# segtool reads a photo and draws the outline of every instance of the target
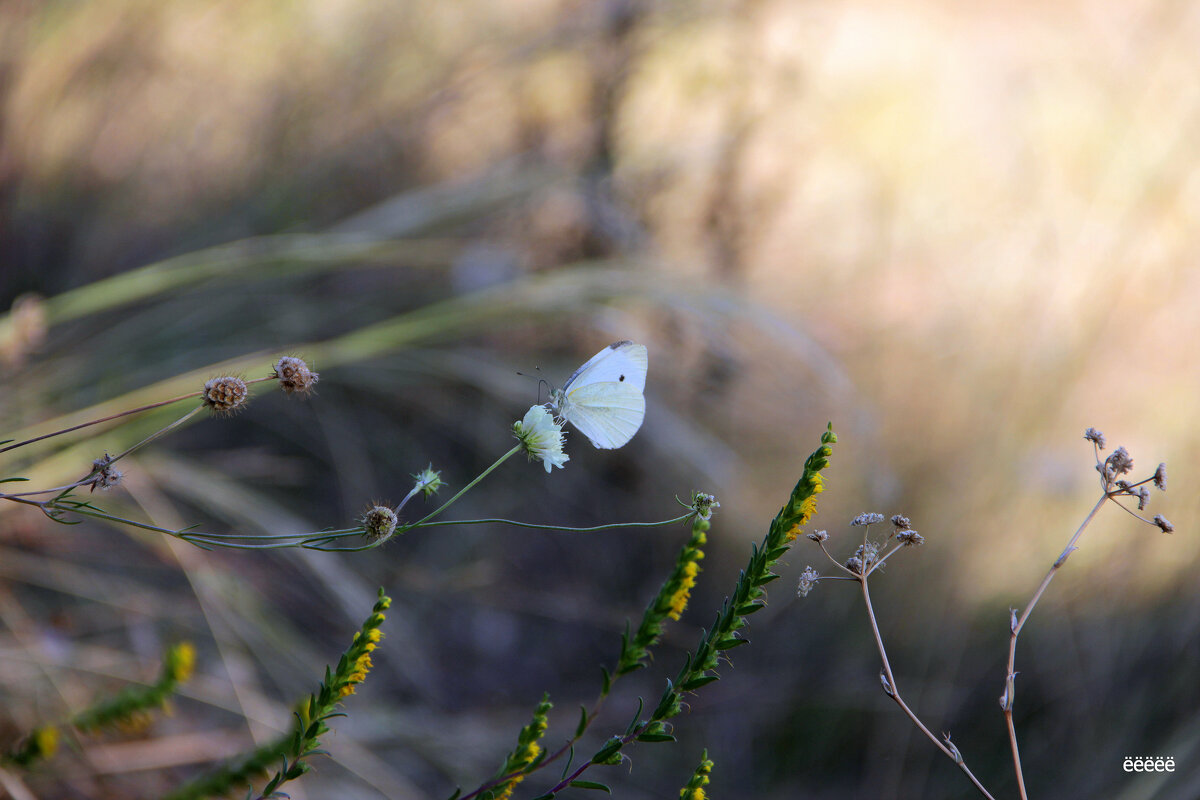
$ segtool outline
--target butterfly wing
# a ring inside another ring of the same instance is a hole
[[[600,382],[572,388],[566,395],[563,411],[565,418],[589,439],[595,447],[603,449],[616,449],[626,444],[640,430],[645,414],[645,400],[641,390],[632,385],[616,382]]]
[[[587,437],[597,448],[614,449],[625,445],[639,430],[645,415],[645,402],[643,394],[648,368],[648,353],[645,346],[625,340],[614,343],[592,357],[571,376],[557,396],[557,412]]]
[[[622,383],[636,387],[639,392],[644,391],[648,365],[648,352],[646,346],[626,340],[613,343],[592,357],[571,375],[563,386],[563,392],[568,393],[575,387],[600,382],[611,382]]]

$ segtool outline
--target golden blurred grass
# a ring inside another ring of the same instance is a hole
[[[558,379],[606,340],[630,335],[652,344],[651,416],[634,446],[607,459],[586,451],[546,484],[524,472],[478,495],[480,513],[529,513],[530,491],[552,493],[552,513],[592,517],[607,506],[648,517],[674,494],[701,487],[722,497],[717,550],[705,574],[711,606],[795,478],[795,458],[828,418],[843,436],[819,524],[832,530],[863,508],[909,513],[930,544],[886,575],[884,614],[920,698],[997,777],[1006,774],[994,697],[999,691],[1006,608],[1023,602],[1091,502],[1092,472],[1082,430],[1092,424],[1131,449],[1140,470],[1168,461],[1171,491],[1155,505],[1178,525],[1171,538],[1114,516],[1085,539],[1026,633],[1029,769],[1059,796],[1113,796],[1118,755],[1171,750],[1182,764],[1199,739],[1180,716],[1197,698],[1181,671],[1196,660],[1196,475],[1198,248],[1200,14],[1187,4],[839,4],[299,3],[107,3],[0,5],[0,294],[48,293],[50,339],[19,371],[0,374],[0,410],[9,430],[175,387],[166,382],[302,346],[325,374],[318,398],[304,407],[268,398],[224,429],[204,421],[144,460],[129,498],[156,517],[277,530],[279,524],[337,525],[432,457],[464,480],[503,439],[529,389],[510,374],[539,364]],[[337,757],[393,797],[486,775],[546,686],[571,707],[624,617],[637,612],[673,545],[634,536],[582,542],[472,532],[397,543],[383,564],[337,559],[213,557],[135,535],[117,549],[114,531],[48,528],[4,508],[7,662],[53,676],[68,696],[155,658],[150,642],[177,630],[211,638],[197,717],[231,709],[216,725],[279,720],[378,581],[405,588],[392,636],[406,648],[381,674],[380,703],[352,709]],[[686,719],[716,761],[713,794],[816,797],[943,796],[958,786],[879,698],[858,608],[825,588],[798,606],[779,588],[725,682]],[[695,754],[640,752],[624,791],[636,798],[683,784]],[[1,691],[19,722],[54,704],[30,696],[18,671]],[[325,766],[311,796],[360,784]],[[194,732],[188,714],[158,733]],[[1174,783],[1149,796],[1190,797]],[[784,702],[759,689],[773,678]]]

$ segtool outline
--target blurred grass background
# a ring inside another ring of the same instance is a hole
[[[474,490],[453,513],[581,524],[670,517],[676,496],[701,488],[722,500],[691,612],[671,630],[654,670],[628,682],[602,731],[624,726],[634,696],[657,697],[784,499],[827,419],[841,435],[817,524],[848,541],[843,522],[861,510],[907,513],[929,543],[895,562],[874,591],[902,691],[934,731],[950,730],[978,776],[1000,793],[1013,792],[1000,709],[1009,607],[1022,605],[1095,498],[1086,426],[1131,449],[1139,474],[1168,461],[1171,491],[1153,504],[1178,526],[1171,538],[1108,512],[1052,586],[1020,641],[1017,712],[1029,785],[1038,796],[1192,798],[1200,794],[1200,602],[1195,598],[1200,306],[1200,11],[1190,5],[1121,1],[1099,4],[552,2],[30,2],[0,4],[0,308],[36,292],[0,320],[0,439],[173,395],[226,370],[263,375],[279,353],[302,354],[322,373],[318,396],[304,403],[267,392],[233,420],[205,420],[139,454],[106,504],[171,525],[281,533],[347,525],[373,498],[397,501],[428,462],[459,487],[502,452],[537,387],[517,369],[557,381],[610,340],[633,337],[651,347],[647,424],[628,448],[603,454],[573,435],[564,472],[512,463]],[[199,676],[146,736],[87,742],[26,782],[35,797],[153,797],[213,759],[274,735],[365,615],[379,584],[396,598],[376,669],[326,743],[333,756],[291,790],[294,797],[442,797],[491,775],[545,688],[562,738],[615,655],[617,638],[664,578],[684,531],[626,531],[585,538],[505,529],[443,529],[410,535],[371,555],[208,553],[126,529],[56,526],[20,507],[0,511],[0,728],[11,733],[59,716],[127,679],[152,680],[163,643],[189,637],[200,647]],[[790,589],[815,554],[800,546],[722,681],[702,691],[678,725],[681,744],[635,748],[633,767],[603,773],[624,798],[674,797],[707,745],[716,797],[968,797],[967,785],[883,697],[860,601],[836,583],[799,602]],[[3,471],[50,485],[175,418],[165,410],[116,428],[6,453]],[[1172,755],[1179,770],[1166,780],[1122,773],[1125,755]],[[23,345],[39,308],[48,321],[44,340]]]

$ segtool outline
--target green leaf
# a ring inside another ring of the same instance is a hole
[[[458,786],[455,791],[447,800],[457,800],[462,794],[462,789]]]
[[[748,639],[729,637],[717,644],[717,649],[721,651],[728,651],[740,646],[746,645],[750,643]]]
[[[571,781],[569,785],[574,788],[597,790],[603,791],[609,794],[612,794],[611,790],[607,785],[597,782],[581,780]]]
[[[581,715],[576,729],[573,737],[577,739],[583,735],[588,725],[588,716],[587,709],[581,705]]]
[[[568,748],[568,752],[560,777],[565,778],[573,762],[575,753],[574,746],[573,744]]]
[[[12,477],[10,478],[6,478],[0,479],[0,483],[13,482],[26,482],[30,480],[30,479],[23,477]],[[4,444],[1,441],[0,444]]]
[[[647,733],[636,737],[636,741],[651,743],[672,741],[676,741],[676,739],[673,735],[665,733],[654,733],[656,734]]]
[[[623,745],[623,743],[620,737],[612,737],[607,744],[596,753],[591,760],[593,763],[602,764],[610,763],[613,756],[618,755]]]
[[[693,691],[709,683],[717,681],[720,679],[718,675],[702,675],[685,682],[681,687],[681,691]]]
[[[626,734],[632,733],[632,732],[638,723],[644,707],[644,701],[640,696],[638,699],[637,708],[633,717],[627,727]]]

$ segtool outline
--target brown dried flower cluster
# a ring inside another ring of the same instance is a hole
[[[286,392],[304,395],[312,392],[319,378],[318,373],[313,372],[301,358],[286,356],[281,358],[274,368],[274,377],[278,379],[281,387]]]
[[[398,521],[397,514],[390,507],[380,504],[374,504],[363,516],[362,521],[366,537],[373,541],[384,540],[392,536],[396,528]]]
[[[218,414],[231,414],[244,406],[248,396],[248,390],[246,382],[241,378],[229,376],[210,379],[205,383],[203,392],[204,404]]]

